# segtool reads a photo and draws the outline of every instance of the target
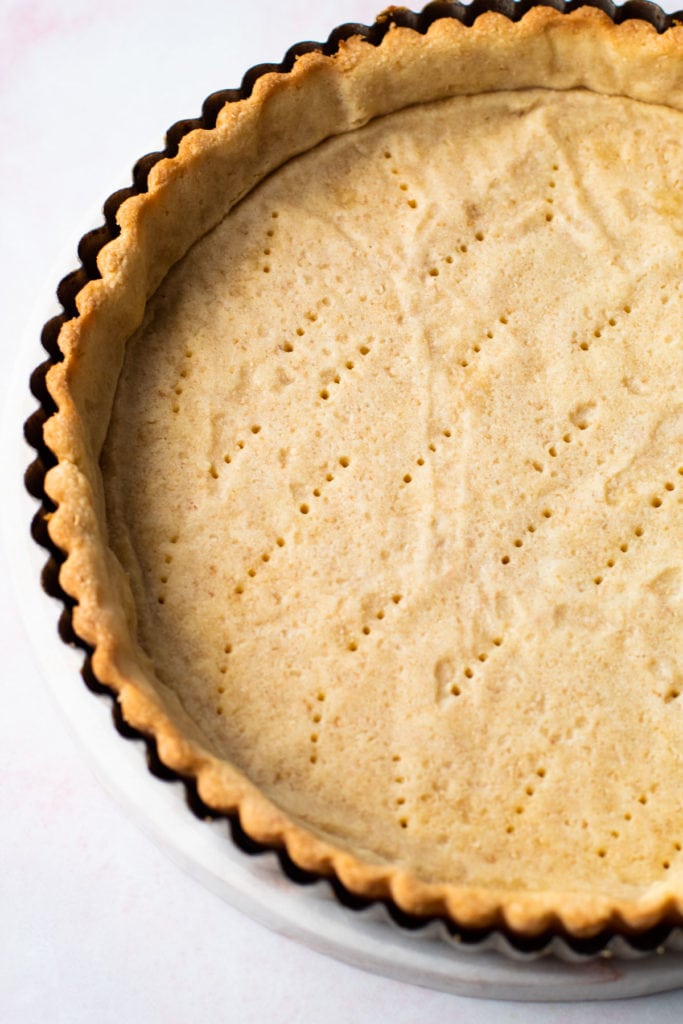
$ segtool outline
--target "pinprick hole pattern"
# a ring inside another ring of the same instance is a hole
[[[428,456],[419,455],[415,460],[415,465],[420,468],[424,468],[427,463]],[[412,472],[405,472],[402,477],[402,481],[403,485],[408,485],[412,483],[414,478]],[[447,440],[452,437],[452,431],[447,427],[442,429],[441,436]],[[428,452],[434,454],[438,451],[438,447],[435,441],[431,441],[428,446]]]
[[[398,189],[402,196],[409,192],[409,186],[407,182],[403,181],[399,181],[398,185]],[[417,200],[412,196],[411,196],[405,200],[407,206],[411,209],[416,209],[418,205]],[[395,177],[399,176],[400,172],[396,163],[394,162],[390,168],[391,175]],[[388,157],[385,151],[384,156],[385,160],[393,160],[393,157],[390,153]]]
[[[676,485],[670,480],[666,480],[662,486],[662,497],[658,494],[651,497],[646,507],[657,510],[663,507],[663,497],[666,497],[676,491]],[[620,563],[621,559],[614,557],[609,557],[605,562],[603,571],[598,572],[593,578],[594,584],[598,585],[602,584],[605,579],[604,570],[612,570]],[[641,539],[644,535],[645,531],[641,525],[638,525],[633,528],[632,536],[636,539]],[[622,541],[619,545],[619,554],[622,555],[629,552],[629,545],[628,541]],[[680,467],[677,472],[680,474],[683,467]]]
[[[481,671],[483,666],[488,662],[491,657],[503,644],[503,637],[500,635],[495,635],[487,640],[482,649],[476,650],[471,659],[469,664],[464,665],[462,669],[462,676],[469,681],[474,680],[476,676],[475,668]],[[476,665],[478,661],[479,667]]]
[[[609,830],[609,836],[610,842],[596,848],[596,855],[601,859],[606,857],[609,853],[610,845],[621,838],[621,832],[615,828]],[[673,859],[683,850],[683,846],[679,840],[674,840],[671,844],[671,855],[660,862],[661,868],[665,871],[669,870],[672,864]],[[640,808],[644,808],[648,803],[648,797],[646,793],[641,793],[638,797],[636,801]],[[623,813],[622,819],[627,823],[634,821],[634,815],[630,810]]]
[[[554,218],[553,208],[555,201],[555,197],[556,181],[553,174],[559,170],[559,165],[555,163],[552,166],[552,172],[547,184],[547,191],[544,200],[544,218],[546,223],[551,223]]]
[[[323,724],[323,705],[326,699],[326,695],[324,691],[318,691],[315,697],[315,701],[310,712],[310,719],[313,725],[318,727]],[[313,765],[317,764],[319,759],[319,744],[321,737],[321,729],[317,728],[310,733],[309,740],[310,745],[309,754],[309,763]]]
[[[589,402],[575,407],[569,412],[567,418],[579,431],[584,432],[592,425],[592,417],[595,413],[595,403]],[[574,437],[571,431],[564,430],[559,440],[551,442],[546,449],[548,459],[555,460],[568,451],[569,447],[574,442]],[[556,471],[549,468],[551,464],[540,458],[530,459],[530,464],[535,471],[539,473],[549,472],[554,476]],[[584,451],[584,446],[579,443],[579,450]]]
[[[512,542],[511,547],[515,548],[518,551],[525,546],[522,537],[517,537]],[[511,565],[511,559],[510,554],[507,553],[500,557],[500,563],[505,566]],[[543,519],[550,519],[552,516],[552,510],[548,508],[544,508],[540,514]],[[526,532],[532,535],[536,533],[538,528],[534,523],[529,523],[526,528]]]
[[[163,607],[166,603],[166,585],[168,584],[171,574],[171,566],[173,562],[173,555],[167,550],[163,557],[163,565],[167,568],[159,575],[158,580],[160,587],[157,596],[157,604]],[[179,538],[179,534],[173,534],[168,538],[168,543],[172,545],[177,545]]]
[[[517,817],[522,816],[525,812],[529,801],[533,798],[537,791],[537,782],[530,781],[525,784],[523,788],[524,795],[526,798],[526,805],[522,802],[517,803],[513,808],[513,812]],[[533,772],[535,780],[543,780],[546,776],[546,770],[543,765],[539,765]],[[514,824],[509,819],[505,826],[505,832],[509,835],[513,834],[515,830]]]
[[[486,342],[492,341],[496,336],[496,328],[500,332],[500,327],[504,327],[508,325],[511,317],[513,315],[511,310],[507,310],[499,315],[491,326],[486,329],[481,339],[473,341],[468,350],[459,358],[459,364],[464,370],[475,364],[475,357],[487,348]],[[502,332],[501,340],[505,340],[505,332]],[[466,246],[462,251],[467,252]]]
[[[615,334],[607,329],[616,327],[619,323],[621,316],[629,316],[632,311],[631,305],[625,304],[617,310],[611,313],[605,314],[603,319],[594,326],[591,336],[593,340],[599,340],[603,339],[607,344],[612,340]],[[584,337],[578,344],[579,351],[588,352],[591,348],[592,342]]]
[[[397,811],[396,820],[399,827],[405,830],[408,826],[409,820],[403,809],[406,803],[406,796],[403,787],[406,781],[405,776],[399,767],[402,759],[400,754],[393,754],[391,760],[392,764],[394,788],[393,793],[393,804]]]
[[[348,643],[347,648],[350,651],[355,652],[359,650],[359,641],[361,637],[369,637],[372,633],[372,628],[366,620],[360,630],[360,635],[358,639],[353,639]],[[385,620],[386,614],[386,607],[380,607],[373,613],[373,618],[379,621]],[[394,605],[399,605],[403,599],[403,595],[399,593],[393,593],[390,598],[390,602]]]
[[[179,414],[181,410],[181,404],[179,400],[184,391],[183,382],[188,379],[190,371],[190,365],[189,361],[192,359],[194,352],[190,349],[185,349],[183,355],[183,361],[178,368],[176,380],[171,384],[170,392],[175,396],[171,403],[171,407],[173,414]]]
[[[277,548],[283,548],[286,544],[285,537],[279,536],[275,539],[273,548],[264,551],[258,556],[256,560],[261,563],[260,568],[262,568],[270,562]],[[246,575],[247,579],[254,579],[258,573],[256,566],[252,565],[246,571]],[[235,594],[240,595],[245,592],[245,581],[241,581],[235,588]]]

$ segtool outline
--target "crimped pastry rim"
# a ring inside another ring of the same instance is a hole
[[[338,879],[347,890],[364,898],[390,900],[405,914],[442,917],[461,929],[504,928],[511,934],[526,937],[554,931],[581,938],[607,930],[634,932],[683,921],[683,893],[667,892],[630,902],[570,893],[515,893],[422,882],[410,873],[389,865],[370,865],[295,825],[236,770],[212,757],[184,733],[149,685],[146,667],[139,664],[126,636],[125,612],[119,605],[111,553],[103,546],[103,526],[97,480],[88,475],[97,462],[96,445],[83,431],[70,379],[77,377],[89,326],[102,313],[102,292],[121,276],[151,209],[173,186],[175,172],[198,158],[196,140],[186,136],[179,140],[179,155],[159,160],[151,169],[149,191],[123,199],[116,216],[122,233],[103,248],[89,269],[90,280],[75,294],[74,315],[62,328],[58,344],[64,359],[48,371],[45,385],[57,410],[44,426],[44,442],[57,464],[46,474],[45,491],[55,508],[47,523],[51,541],[66,556],[60,572],[60,585],[73,602],[74,633],[92,650],[92,668],[97,679],[116,693],[124,721],[155,741],[161,763],[181,776],[195,779],[200,800],[213,811],[238,815],[243,830],[256,842],[285,850],[295,865],[309,872]],[[671,66],[680,61],[683,84],[683,29],[676,28],[657,36],[644,21],[629,21],[619,27],[599,11],[584,8],[566,16],[548,8],[535,7],[514,25],[493,12],[473,19],[474,29],[454,29],[459,45],[467,43],[461,32],[477,35],[493,49],[511,39],[528,48],[552,32],[562,46],[578,33],[591,34],[605,53],[639,55],[643,60],[666,53]],[[371,52],[357,37],[342,42],[334,55],[305,51],[289,72],[266,71],[247,86],[254,93],[236,104],[253,112],[276,102],[291,82],[316,89],[316,79],[329,73],[332,79],[379,62],[387,49],[420,45],[413,27],[387,31]],[[593,66],[577,70],[590,79],[601,71]],[[232,117],[229,128],[237,132],[240,118]],[[149,279],[146,286],[151,292],[159,281]],[[435,22],[452,22],[452,18],[436,17]],[[389,25],[401,24],[399,14]]]

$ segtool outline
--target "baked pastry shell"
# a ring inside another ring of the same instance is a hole
[[[280,65],[260,65],[247,73],[239,89],[214,94],[205,101],[201,118],[179,122],[168,131],[166,150],[143,157],[135,167],[132,186],[112,195],[104,206],[105,224],[81,239],[81,268],[63,280],[57,293],[65,312],[44,326],[43,341],[49,357],[34,373],[31,387],[41,406],[25,427],[38,456],[27,472],[27,488],[43,503],[33,522],[33,537],[51,552],[42,582],[65,603],[59,630],[65,640],[84,647],[86,681],[115,695],[115,716],[122,731],[145,738],[156,773],[182,778],[199,814],[228,814],[241,845],[280,850],[283,867],[299,879],[328,876],[345,903],[384,900],[400,922],[409,927],[437,917],[465,935],[476,936],[497,928],[515,942],[540,948],[554,934],[599,950],[615,934],[638,936],[640,944],[658,946],[664,933],[683,920],[683,893],[659,884],[639,900],[627,901],[569,892],[519,893],[428,883],[395,866],[367,863],[293,823],[236,769],[210,756],[174,696],[159,690],[131,635],[132,606],[123,571],[108,547],[98,459],[125,342],[140,321],[146,301],[175,262],[268,172],[332,134],[352,129],[403,106],[478,89],[545,87],[583,87],[683,108],[683,28],[653,5],[639,2],[622,8],[551,8],[538,5],[432,3],[420,14],[392,8],[369,28],[353,25],[336,28],[325,44],[303,43],[291,48]],[[217,184],[230,197],[220,210],[201,200]],[[296,118],[300,129],[292,135],[278,127]]]

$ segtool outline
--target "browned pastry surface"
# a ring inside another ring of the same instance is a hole
[[[261,839],[285,840],[300,864],[337,873],[357,892],[391,893],[410,911],[440,910],[467,924],[505,920],[526,932],[558,919],[578,933],[594,930],[617,914],[647,926],[683,891],[681,660],[683,408],[680,397],[683,235],[680,60],[674,31],[661,38],[635,23],[616,29],[594,12],[563,18],[545,10],[514,26],[493,15],[471,29],[438,21],[425,38],[397,29],[376,49],[351,42],[337,59],[314,55],[225,114],[223,133],[194,132],[152,180],[151,193],[122,207],[123,237],[102,252],[103,282],[95,282],[61,341],[70,359],[51,376],[62,412],[48,426],[48,439],[63,459],[48,481],[59,504],[52,536],[70,550],[64,585],[82,601],[75,620],[96,650],[98,674],[117,688],[130,721],[157,734],[162,760],[199,775],[200,791],[211,807],[241,810],[247,831]],[[276,135],[265,152],[239,133],[255,112]],[[297,135],[282,113],[301,115],[300,91],[325,99]],[[410,96],[380,91],[381,76],[403,82]],[[255,188],[267,169],[303,151]],[[93,467],[103,442],[103,487]],[[165,268],[211,227],[169,274]],[[460,69],[444,81],[446,55]],[[341,96],[344,114],[324,122]]]

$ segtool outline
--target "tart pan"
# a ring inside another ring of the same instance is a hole
[[[302,42],[290,48],[281,63],[257,65],[245,74],[240,88],[213,93],[203,104],[201,117],[177,122],[168,130],[165,150],[143,156],[134,167],[132,185],[111,195],[104,205],[105,224],[83,236],[77,250],[81,266],[62,280],[56,293],[63,311],[45,324],[40,338],[48,357],[31,375],[31,390],[40,405],[25,423],[25,436],[37,455],[25,474],[26,489],[41,503],[31,525],[33,539],[49,553],[41,576],[44,590],[63,604],[58,630],[62,641],[83,650],[82,674],[86,684],[97,693],[112,696],[112,711],[117,730],[126,737],[141,740],[146,746],[149,769],[161,778],[178,780],[184,785],[190,809],[201,818],[219,817],[201,802],[193,779],[179,777],[160,762],[154,739],[136,732],[123,719],[113,694],[94,676],[89,646],[75,633],[72,620],[73,601],[59,586],[59,570],[64,557],[49,539],[46,523],[54,508],[44,491],[44,477],[56,460],[44,441],[42,426],[56,409],[44,383],[48,368],[62,358],[56,341],[62,324],[77,315],[76,295],[87,282],[98,278],[97,253],[120,232],[115,217],[120,206],[128,197],[145,192],[150,169],[161,159],[176,155],[181,138],[196,128],[212,129],[224,104],[247,98],[260,76],[272,72],[289,72],[300,55],[312,51],[333,54],[344,39],[361,35],[370,45],[377,46],[393,24],[424,34],[437,18],[454,18],[469,27],[484,12],[494,11],[516,22],[533,6],[550,6],[565,14],[581,6],[596,6],[617,23],[630,19],[644,20],[662,34],[680,18],[676,14],[669,15],[645,0],[633,0],[620,9],[609,3],[518,3],[502,2],[476,2],[468,6],[444,2],[430,3],[420,14],[401,9],[390,9],[372,26],[349,24],[335,29],[325,43]],[[350,894],[337,879],[324,882],[350,913],[378,913],[415,937],[435,934],[435,929],[448,941],[457,942],[460,948],[493,949],[515,956],[536,957],[550,954],[570,960],[608,955],[636,957],[664,949],[682,949],[680,930],[667,923],[634,936],[615,930],[605,931],[589,939],[578,939],[557,928],[530,939],[506,929],[463,930],[440,918],[414,918],[401,911],[391,900],[369,901]],[[254,857],[267,852],[245,834],[236,815],[226,816],[233,842]],[[297,867],[283,850],[275,851],[283,873],[303,887],[321,881]]]

